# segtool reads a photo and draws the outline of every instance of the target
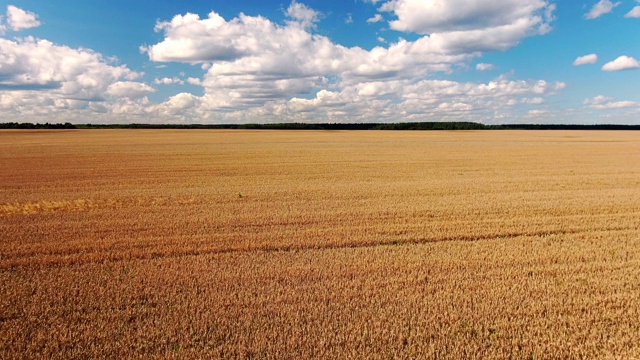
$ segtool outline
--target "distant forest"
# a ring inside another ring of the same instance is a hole
[[[518,124],[488,125],[472,122],[418,122],[396,123],[321,123],[317,124],[305,123],[246,124],[121,124],[98,124],[46,123],[42,124],[9,122],[10,123],[0,123],[0,129],[243,129],[266,130],[640,130],[640,125],[618,125],[610,124],[588,125],[564,124]]]

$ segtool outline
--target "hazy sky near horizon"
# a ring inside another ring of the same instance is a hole
[[[475,121],[487,124],[506,123],[640,123],[640,0],[557,0],[296,0],[292,1],[250,0],[111,0],[0,1],[0,6],[0,122],[150,123],[379,122],[440,121]]]

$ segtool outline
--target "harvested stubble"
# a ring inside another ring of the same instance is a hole
[[[80,130],[76,131],[3,131],[0,139],[0,358],[133,358],[640,358],[640,136],[633,132],[494,131],[474,132],[381,132]]]

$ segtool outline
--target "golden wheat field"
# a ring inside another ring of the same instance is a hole
[[[68,131],[0,131],[0,359],[39,358],[79,358],[468,359],[640,358],[640,133],[604,131],[485,131],[465,132],[176,130],[76,130]]]

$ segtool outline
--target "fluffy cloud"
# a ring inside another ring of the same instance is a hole
[[[277,106],[277,116],[281,119],[300,119],[329,122],[337,118],[347,119],[354,122],[423,121],[428,118],[451,120],[480,121],[486,122],[497,114],[511,111],[520,104],[540,104],[545,101],[538,96],[551,96],[565,87],[563,82],[550,83],[543,81],[510,81],[503,78],[487,83],[465,83],[443,80],[401,80],[368,82],[346,87],[339,91],[322,90],[312,99],[294,98],[283,104]]]
[[[597,63],[598,59],[598,58],[597,54],[590,54],[582,56],[581,56],[575,59],[573,63],[574,66],[578,66],[588,64],[593,64]]]
[[[535,109],[527,111],[527,115],[530,117],[539,117],[548,115],[549,111],[547,110]]]
[[[412,41],[402,39],[387,46],[367,50],[357,47],[346,47],[334,43],[327,37],[309,32],[310,24],[317,20],[319,14],[294,0],[285,13],[291,20],[280,26],[265,18],[242,15],[227,21],[213,11],[205,19],[193,14],[177,15],[172,20],[158,22],[155,30],[164,33],[164,39],[158,43],[141,49],[153,61],[163,62],[174,61],[202,64],[207,72],[201,83],[206,90],[201,105],[209,110],[235,111],[249,107],[260,107],[272,102],[294,98],[301,94],[311,94],[323,89],[339,89],[374,81],[387,82],[406,79],[419,79],[430,73],[451,71],[452,67],[462,64],[486,51],[508,49],[525,37],[543,32],[542,27],[551,21],[554,6],[540,0],[517,0],[496,6],[491,2],[485,1],[487,6],[471,6],[464,2],[455,3],[443,2],[446,12],[453,11],[456,5],[463,10],[460,18],[448,19],[452,26],[439,25],[440,33],[435,32]],[[386,1],[380,9],[387,11],[396,11],[403,20],[403,4],[415,6],[419,2],[403,1]],[[382,16],[371,18],[377,21]]]
[[[584,104],[587,105],[592,109],[601,110],[620,109],[636,107],[640,106],[640,104],[636,102],[630,101],[614,101],[614,99],[600,95],[589,99],[585,99]]]
[[[155,31],[165,31],[165,38],[163,42],[149,47],[141,47],[141,51],[147,52],[151,60],[168,62],[172,61],[195,62],[226,60],[237,58],[251,52],[250,45],[257,46],[257,44],[250,44],[244,43],[240,40],[244,26],[240,23],[247,17],[243,15],[240,20],[223,27],[226,23],[224,19],[217,14],[212,12],[207,19],[201,19],[198,15],[189,13],[182,15],[177,15],[169,22],[160,22],[156,24]],[[259,29],[252,29],[258,32]]]
[[[166,103],[171,109],[178,110],[182,110],[190,108],[194,106],[200,99],[196,96],[189,93],[180,93],[168,99]]]
[[[280,26],[262,17],[253,17],[242,14],[237,18],[227,21],[212,11],[205,20],[194,14],[176,15],[170,22],[159,22],[156,26],[156,31],[164,31],[165,37],[163,41],[153,46],[143,47],[142,51],[148,53],[150,59],[154,61],[167,62],[175,61],[180,62],[203,63],[208,62],[226,62],[264,55],[265,53],[293,55],[296,50],[308,50],[303,47],[321,47],[327,45],[326,38],[319,37],[315,38],[305,29],[288,22],[287,26]]]
[[[636,6],[631,10],[627,13],[625,14],[625,18],[640,18],[640,5]],[[639,0],[638,2],[640,2]]]
[[[380,10],[394,13],[399,19],[390,22],[391,28],[400,31],[428,34],[432,40],[439,43],[442,48],[450,52],[463,52],[505,50],[518,44],[523,38],[534,35],[545,34],[551,30],[550,23],[554,20],[553,13],[555,5],[542,0],[507,0],[498,2],[491,0],[468,1],[462,0],[391,0],[382,4]]]
[[[618,2],[614,3],[609,0],[601,0],[593,6],[588,13],[584,14],[586,19],[595,19],[599,17],[612,11],[616,7],[622,3]]]
[[[544,99],[539,97],[534,97],[536,98],[525,98],[520,101],[524,104],[535,105],[543,104],[545,101]]]
[[[207,119],[207,115],[200,110],[202,98],[189,93],[179,93],[179,94],[172,96],[162,103],[148,106],[140,106],[140,109],[158,121],[165,122],[174,122],[179,121],[192,123],[202,121],[203,119]]]
[[[124,81],[119,81],[110,85],[107,90],[107,93],[113,97],[120,98],[130,98],[134,99],[143,97],[150,93],[157,91],[150,86],[143,83],[138,82]]]
[[[510,118],[514,113],[526,114],[530,106],[540,104],[564,88],[566,84],[559,82],[508,80],[505,76],[486,83],[432,80],[430,75],[436,72],[448,73],[482,55],[485,51],[509,49],[525,37],[548,32],[553,17],[554,5],[541,0],[530,0],[506,1],[498,6],[487,0],[476,2],[478,6],[456,0],[449,2],[427,1],[422,3],[443,5],[440,15],[449,16],[448,25],[433,19],[424,20],[436,30],[412,40],[400,39],[396,42],[368,49],[342,46],[312,31],[321,14],[294,0],[284,12],[288,19],[279,24],[260,16],[241,15],[228,21],[213,11],[205,18],[192,14],[177,15],[169,21],[158,21],[155,30],[164,36],[157,44],[140,48],[153,61],[198,64],[203,71],[203,77],[158,77],[153,82],[158,85],[187,83],[203,87],[203,96],[180,92],[160,103],[153,103],[146,97],[157,90],[137,80],[141,75],[90,50],[71,48],[32,38],[17,40],[0,39],[0,104],[6,113],[53,121],[130,122],[217,122],[221,123],[302,121],[317,122],[364,122],[419,121],[427,119],[485,121]],[[397,15],[396,25],[413,23],[402,14],[402,4],[414,6],[420,2],[380,0],[381,8]],[[493,65],[481,63],[476,65],[477,70],[489,70]],[[457,6],[460,11],[458,15],[449,13]],[[422,32],[408,28],[404,31]]]
[[[202,86],[202,80],[197,78],[189,77],[188,79],[187,77],[187,82],[192,85]]]
[[[460,0],[441,3],[405,0],[388,2],[382,5],[383,10],[396,12],[400,19],[391,23],[399,30],[422,32],[428,31],[430,36],[424,38],[423,42],[431,42],[429,49],[432,53],[457,54],[470,54],[477,51],[503,50],[515,45],[524,37],[542,33],[543,27],[551,21],[555,6],[540,0],[517,1],[513,0],[497,5],[488,0],[480,1],[475,6]],[[171,21],[159,22],[155,30],[164,32],[166,38],[158,44],[141,48],[154,61],[181,61],[186,62],[231,61],[261,54],[265,52],[283,52],[286,46],[326,46],[327,51],[343,51],[343,55],[351,55],[355,48],[343,48],[318,35],[313,35],[290,22],[285,26],[281,26],[261,17],[253,17],[242,14],[237,18],[227,21],[213,11],[205,20],[194,14],[177,15]],[[286,12],[291,18],[307,24],[317,18],[317,13],[294,1]],[[418,16],[405,20],[406,14],[419,7],[435,3],[445,10],[427,17],[422,23],[413,24],[415,19],[425,19],[423,10]],[[448,13],[462,9],[459,17]],[[383,19],[378,13],[370,22]],[[302,7],[311,12],[306,15],[302,10],[293,10]]]
[[[316,110],[321,107],[327,108],[328,107],[333,108],[346,105],[348,103],[342,97],[340,93],[326,90],[320,90],[314,99],[306,99],[294,98],[288,101],[289,107],[295,112],[307,112]]]
[[[158,78],[154,80],[154,84],[162,85],[179,84],[184,84],[184,80],[181,79],[177,77],[167,78],[169,77],[165,77],[161,78]]]
[[[153,61],[176,61],[206,64],[207,73],[202,82],[209,100],[203,102],[212,109],[219,108],[233,109],[248,106],[261,106],[268,102],[283,98],[289,98],[301,93],[307,93],[327,86],[332,78],[341,85],[360,82],[364,79],[385,79],[421,76],[430,71],[448,71],[451,65],[463,62],[477,54],[452,51],[441,40],[424,37],[413,42],[402,40],[386,48],[378,47],[368,51],[358,47],[348,48],[334,43],[324,36],[312,34],[299,24],[288,23],[284,26],[273,23],[265,18],[242,15],[227,22],[217,14],[211,13],[205,20],[191,14],[175,16],[170,22],[159,22],[156,29],[165,33],[165,39],[161,42],[143,49]]]
[[[391,0],[386,2],[381,6],[381,10],[392,12],[399,18],[389,23],[394,30],[416,32],[422,34],[446,33],[453,32],[494,31],[500,29],[517,32],[510,36],[518,40],[525,36],[531,35],[539,32],[540,28],[552,20],[552,12],[555,7],[542,0],[506,0],[502,1],[484,0],[473,1],[459,0]],[[524,29],[520,28],[524,25]]]
[[[375,23],[379,22],[383,20],[383,18],[381,14],[376,14],[376,15],[368,19],[367,18],[367,23]]]
[[[494,65],[493,64],[483,63],[478,63],[476,66],[476,70],[481,71],[486,71],[494,69]]]
[[[145,94],[155,91],[147,85],[132,81],[141,75],[123,66],[115,66],[100,54],[86,49],[74,49],[69,47],[56,45],[46,40],[29,37],[24,39],[10,40],[0,38],[0,108],[3,112],[3,118],[8,120],[31,119],[40,118],[44,121],[54,121],[59,114],[58,121],[81,121],[85,118],[96,118],[92,115],[107,112],[106,100],[117,103],[121,101],[139,101]],[[69,116],[69,111],[73,111],[73,117]]]
[[[37,19],[37,15],[31,12],[26,11],[12,5],[8,5],[6,14],[7,18],[7,22],[10,28],[15,31],[36,27],[40,25],[40,23]]]
[[[563,89],[567,85],[561,82],[550,83],[543,80],[535,81],[511,81],[503,79],[498,79],[485,84],[469,83],[462,83],[444,80],[425,80],[408,86],[403,90],[405,98],[424,98],[425,93],[434,98],[450,96],[471,100],[473,98],[498,98],[537,95],[549,95],[554,94]]]
[[[566,85],[562,82],[530,81],[512,81],[504,79],[497,79],[488,83],[463,83],[439,80],[423,81],[404,87],[402,97],[405,101],[397,105],[401,112],[417,120],[426,116],[432,116],[443,117],[449,120],[467,120],[489,122],[503,114],[508,118],[510,113],[518,110],[519,104],[532,105],[537,105],[545,102],[540,96],[550,96],[562,90]]]
[[[296,23],[305,28],[311,27],[319,20],[320,13],[310,8],[303,4],[297,2],[293,0],[286,12],[287,16],[293,20],[288,23]]]
[[[84,49],[74,49],[64,46],[58,46],[48,41],[29,37],[24,39],[14,41],[0,38],[0,89],[7,90],[49,90],[61,97],[80,99],[93,99],[100,98],[106,91],[109,85],[123,78],[129,80],[137,78],[139,74],[130,70],[125,66],[113,66],[108,64],[108,60],[93,51]]]
[[[612,71],[631,70],[640,68],[640,63],[635,59],[629,56],[623,55],[614,60],[603,65],[602,70],[605,71]]]
[[[488,28],[460,31],[454,31],[439,33],[433,33],[429,36],[422,39],[428,39],[444,52],[452,54],[459,54],[476,52],[503,51],[515,46],[522,39],[531,34],[532,28],[539,24],[535,18],[523,18],[513,23]]]

